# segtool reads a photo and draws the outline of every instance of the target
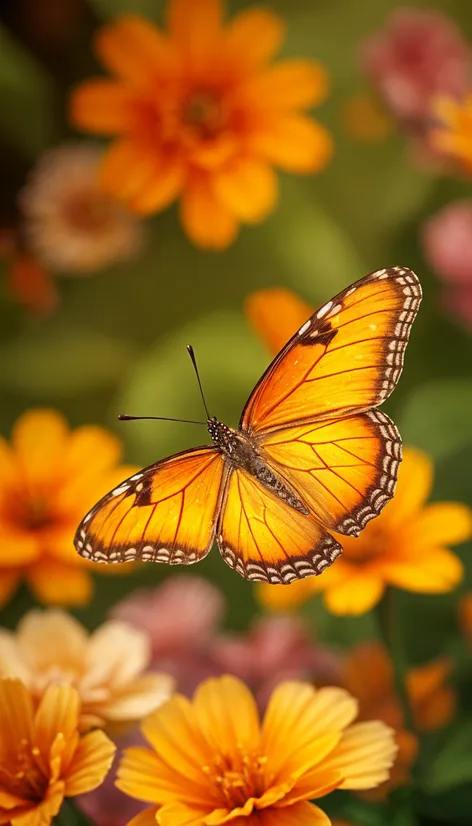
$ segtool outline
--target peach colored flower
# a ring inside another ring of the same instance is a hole
[[[48,826],[59,811],[65,797],[71,797],[94,789],[104,780],[112,761],[116,746],[98,729],[81,736],[78,727],[80,704],[78,693],[71,686],[49,686],[36,709],[28,690],[21,680],[0,679],[0,823],[15,826]]]
[[[46,603],[65,604],[87,603],[92,593],[91,567],[76,554],[72,542],[78,524],[89,508],[124,477],[135,472],[134,467],[118,466],[122,449],[117,438],[100,427],[89,425],[70,431],[64,417],[54,410],[32,409],[20,416],[13,429],[11,444],[0,436],[0,606],[6,602],[25,579],[39,600]]]
[[[246,686],[233,676],[206,680],[199,688],[191,701],[177,694],[141,725],[150,747],[127,749],[118,771],[117,787],[134,797],[147,801],[152,806],[132,821],[135,826],[158,822],[162,826],[173,826],[177,823],[204,823],[208,826],[219,826],[225,822],[258,823],[262,826],[313,824],[329,826],[331,821],[318,806],[307,801],[318,800],[335,789],[370,789],[387,779],[396,752],[392,730],[380,722],[353,723],[357,713],[357,702],[341,688],[323,688],[318,691],[308,684],[297,682],[284,682],[274,690],[262,723],[254,699]]]
[[[49,684],[66,683],[77,689],[81,702],[81,727],[86,728],[140,720],[169,697],[173,687],[173,679],[165,673],[145,673],[151,658],[151,645],[147,634],[123,622],[109,621],[90,634],[76,620],[60,609],[49,609],[44,611],[34,610],[27,613],[20,622],[16,633],[0,629],[0,675],[20,678],[29,689],[33,697],[40,699]]]
[[[183,227],[196,245],[223,249],[235,239],[239,224],[262,221],[277,203],[277,179],[272,166],[291,172],[314,173],[325,167],[332,153],[331,139],[325,129],[307,116],[306,110],[325,99],[328,84],[325,70],[315,61],[289,60],[274,64],[270,63],[283,42],[284,24],[279,17],[263,9],[249,8],[224,24],[222,0],[168,0],[165,32],[148,21],[132,14],[119,18],[99,31],[95,44],[98,56],[114,79],[94,79],[80,85],[71,96],[71,119],[75,125],[95,133],[117,136],[102,166],[102,183],[107,190],[141,215],[161,211],[178,198]]]

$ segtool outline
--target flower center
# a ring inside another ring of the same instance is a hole
[[[77,231],[85,233],[94,233],[99,234],[108,228],[110,221],[110,202],[100,190],[88,189],[81,191],[77,191],[71,194],[64,204],[63,213],[65,221],[71,228]]]
[[[248,799],[253,797],[258,798],[264,793],[266,785],[265,780],[265,766],[267,762],[267,757],[259,755],[241,753],[237,758],[221,756],[217,757],[212,766],[205,766],[204,770],[213,787],[216,787],[218,794],[223,800],[224,806],[230,810],[244,805]]]
[[[198,136],[201,140],[210,140],[215,138],[224,129],[227,124],[227,116],[223,106],[221,96],[214,91],[202,90],[197,90],[190,95],[184,102],[182,110],[182,119],[184,124],[192,129]]]
[[[30,801],[39,801],[43,799],[47,789],[48,781],[37,765],[35,760],[40,754],[38,747],[34,747],[24,738],[19,744],[19,748],[12,760],[10,753],[8,763],[0,763],[0,785],[6,787],[11,794]]]
[[[24,529],[33,531],[41,529],[53,523],[54,519],[51,513],[48,498],[41,496],[31,496],[15,503],[12,509],[12,513],[14,516],[14,521]]]
[[[374,525],[369,525],[359,537],[351,540],[345,550],[347,560],[352,563],[361,565],[373,560],[386,553],[387,549],[387,540],[384,531]]]

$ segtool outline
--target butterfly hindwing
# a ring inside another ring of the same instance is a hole
[[[356,536],[372,518],[379,514],[394,492],[401,455],[401,439],[395,425],[382,411],[374,410],[336,420],[326,420],[316,423],[291,426],[265,434],[260,443],[260,450],[268,464],[297,491],[311,513],[315,514],[327,528],[343,534]]]
[[[341,552],[341,547],[322,525],[309,514],[300,512],[266,489],[242,468],[235,468],[229,478],[217,530],[217,542],[223,559],[247,580],[283,584],[312,575],[319,574],[334,561]]]
[[[223,491],[224,459],[215,447],[203,447],[189,450],[152,465],[122,483],[101,500],[86,516],[77,530],[74,543],[80,555],[95,562],[116,563],[137,560],[163,562],[174,564],[191,564],[204,558],[212,547],[221,496]]]
[[[240,426],[244,432],[259,433],[294,423],[337,417],[378,406],[388,397],[396,385],[402,369],[404,353],[412,324],[421,300],[421,288],[416,275],[406,268],[392,267],[369,274],[343,291],[313,314],[290,340],[266,371],[249,398],[241,417]]]

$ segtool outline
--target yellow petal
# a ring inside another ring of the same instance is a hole
[[[131,128],[134,117],[134,101],[129,91],[122,85],[114,81],[97,78],[84,82],[73,90],[69,104],[69,113],[72,123],[80,128],[106,135],[125,132]]]
[[[193,242],[198,246],[205,248],[222,249],[230,245],[237,235],[238,225],[234,216],[216,197],[210,183],[204,178],[196,177],[187,184],[182,196],[181,203],[181,220],[184,228]]]
[[[276,15],[263,9],[251,8],[238,14],[231,20],[226,28],[224,38],[224,53],[237,60],[237,66],[243,65],[248,70],[253,71],[267,64],[279,49],[283,41],[285,33],[285,25],[282,19]]]
[[[27,580],[39,600],[47,604],[66,605],[77,605],[86,604],[91,598],[93,589],[91,576],[84,567],[79,564],[75,565],[69,565],[46,559],[27,570]]]
[[[360,615],[370,610],[378,603],[382,596],[386,584],[379,575],[369,574],[360,567],[359,573],[351,577],[347,576],[341,581],[327,588],[324,592],[324,600],[328,610],[337,615]]]
[[[418,514],[408,532],[408,541],[413,545],[425,546],[451,545],[463,543],[472,537],[472,512],[470,508],[463,504],[451,502],[440,502],[428,505]]]
[[[286,171],[302,173],[316,173],[325,167],[331,158],[333,150],[332,140],[329,134],[321,125],[307,117],[300,115],[292,115],[280,113],[272,116],[266,115],[263,124],[248,136],[248,142],[251,152],[262,157]]]
[[[241,747],[248,750],[255,750],[259,742],[259,716],[257,706],[253,696],[245,684],[235,677],[225,675],[220,678],[211,678],[203,682],[196,691],[193,702],[193,710],[197,723],[205,738],[216,750],[236,754]]]
[[[21,531],[17,530],[13,527],[9,529],[9,525],[5,524],[0,527],[0,569],[2,573],[0,577],[0,588],[4,585],[7,593],[9,592],[8,579],[3,584],[3,572],[4,568],[18,568],[29,564],[35,561],[40,557],[41,551],[41,546],[34,532]],[[5,575],[12,575],[10,571],[6,571]]]
[[[264,219],[275,207],[277,200],[277,178],[273,170],[268,164],[253,159],[243,158],[214,173],[214,187],[216,196],[231,213],[235,215],[238,220],[249,223],[255,223]]]
[[[329,88],[328,77],[324,68],[319,64],[313,61],[303,60],[288,60],[277,63],[255,77],[251,78],[245,86],[243,92],[245,100],[258,109],[273,108],[279,109],[306,108],[318,105],[326,98]]]
[[[259,812],[258,811],[257,822],[261,826],[331,826],[332,821],[325,813],[314,804],[306,802],[298,802],[291,806],[280,808],[273,808]]]
[[[423,593],[443,593],[453,590],[462,580],[464,573],[463,565],[457,556],[447,549],[433,548],[428,550],[427,554],[413,555],[409,558],[394,560],[387,564],[383,563],[382,570],[386,578],[390,583],[406,590]]]
[[[54,410],[36,409],[25,412],[17,421],[12,432],[12,444],[24,469],[25,474],[29,482],[33,484],[47,480],[56,479],[62,463],[64,452],[67,446],[68,426],[64,417]]]
[[[245,312],[252,326],[267,345],[271,353],[277,354],[285,344],[297,331],[313,312],[313,308],[291,291],[283,288],[268,288],[249,294],[245,302]],[[311,593],[307,579],[288,586],[268,586],[264,589],[267,593],[267,598],[274,597],[274,607],[279,597],[282,601],[280,607],[292,604],[298,604],[298,598],[302,599],[306,590],[307,599]]]
[[[206,817],[209,813],[210,806],[208,807],[201,806],[199,807],[194,805],[188,806],[180,802],[176,802],[167,804],[160,809],[158,813],[158,820],[159,826],[201,826],[206,823]]]
[[[299,682],[284,682],[275,689],[271,697],[264,719],[261,740],[261,750],[267,755],[269,769],[277,778],[280,771],[283,779],[291,775],[296,776],[316,765],[336,746],[341,731],[355,718],[357,711],[357,701],[341,688],[325,688],[317,690],[310,685]]]
[[[49,685],[42,697],[35,716],[35,740],[44,758],[48,758],[58,734],[62,737],[66,744],[77,731],[80,702],[78,692],[69,685]]]
[[[408,519],[420,509],[430,494],[433,478],[433,464],[429,455],[415,448],[409,447],[403,449],[403,458],[400,467],[394,499],[387,505],[389,521],[393,523],[401,523]]]
[[[154,806],[145,809],[145,810],[140,812],[131,819],[125,826],[156,826],[157,820],[157,812],[159,809],[159,807]]]
[[[115,785],[122,791],[130,796],[147,802],[160,804],[177,801],[184,802],[188,801],[193,804],[200,805],[204,804],[208,797],[208,788],[200,775],[199,781],[196,785],[191,779],[179,773],[178,769],[164,762],[158,755],[146,748],[132,747],[124,750],[123,756],[117,772],[117,779]],[[187,743],[182,743],[181,746],[184,751]]]
[[[64,459],[66,472],[70,474],[87,472],[89,468],[93,468],[93,473],[99,473],[109,469],[121,459],[122,453],[122,448],[120,440],[102,427],[90,425],[80,427],[74,430],[70,435]]]
[[[0,763],[7,764],[15,760],[18,748],[18,743],[22,741],[31,742],[33,735],[33,705],[31,697],[27,689],[19,679],[1,678],[0,683],[0,724],[2,735],[0,742]]]
[[[105,66],[113,73],[131,85],[153,89],[162,74],[167,75],[177,66],[177,55],[172,42],[153,24],[144,18],[131,14],[120,17],[111,24],[104,27],[98,32],[95,42],[97,53]]]
[[[397,751],[394,731],[383,723],[378,721],[355,724],[346,730],[339,744],[323,765],[324,771],[333,770],[339,772],[344,778],[340,788],[349,789],[369,789],[375,787],[388,778],[390,769],[393,764]]]
[[[116,750],[116,745],[101,731],[97,730],[87,734],[81,738],[67,771],[66,786],[66,796],[74,796],[88,792],[98,787],[104,780],[111,766]]]

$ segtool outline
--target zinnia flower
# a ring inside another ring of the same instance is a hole
[[[191,239],[199,246],[223,248],[235,238],[239,223],[261,222],[274,207],[277,199],[277,181],[272,165],[290,172],[313,173],[325,167],[332,151],[329,133],[305,114],[306,109],[320,103],[327,92],[327,78],[321,66],[313,61],[290,60],[270,65],[283,40],[284,24],[276,15],[261,9],[247,9],[224,25],[222,0],[169,0],[166,16],[167,31],[161,31],[147,20],[131,15],[121,17],[101,30],[96,39],[97,55],[115,79],[95,79],[80,85],[71,98],[71,118],[76,125],[96,133],[117,136],[103,163],[101,180],[106,189],[140,214],[159,212],[179,197],[182,222]]]
[[[202,679],[219,672],[209,652],[209,647],[225,609],[224,594],[215,586],[198,576],[183,574],[171,577],[153,589],[139,589],[113,607],[111,617],[130,623],[148,633],[151,643],[152,665],[176,677],[178,691],[190,695]]]
[[[330,820],[318,806],[307,801],[321,798],[335,789],[362,789],[375,787],[386,779],[396,751],[391,730],[381,722],[353,723],[357,713],[357,702],[341,688],[314,689],[311,685],[297,682],[282,683],[272,694],[264,719],[260,722],[256,704],[248,688],[235,677],[225,676],[205,681],[197,690],[192,701],[177,694],[142,724],[142,731],[152,748],[132,748],[126,751],[118,772],[118,788],[153,805],[134,820],[133,824],[150,824],[158,818],[159,826],[173,826],[177,823],[203,823],[214,826],[231,821],[267,824],[330,824]]]
[[[274,687],[283,680],[296,679],[310,680],[318,685],[338,683],[340,676],[340,657],[326,647],[313,641],[308,625],[301,617],[287,616],[269,616],[258,619],[245,634],[226,633],[217,635],[211,647],[211,654],[222,673],[230,673],[242,679],[251,689],[255,695],[260,708],[264,708]]]
[[[449,97],[441,96],[436,99],[434,107],[438,125],[431,133],[431,143],[439,151],[453,160],[469,175],[472,170],[472,94],[469,93],[463,100],[457,101]]]
[[[57,682],[70,684],[77,689],[81,702],[81,724],[83,728],[140,720],[169,697],[173,686],[173,679],[166,674],[144,673],[150,663],[151,647],[147,634],[125,623],[116,621],[105,623],[91,634],[76,620],[58,608],[44,611],[31,610],[21,620],[16,633],[0,629],[0,675],[20,678],[29,689],[33,697],[40,698],[49,684]]]
[[[53,270],[65,274],[86,275],[115,263],[123,261],[136,254],[142,243],[142,229],[138,220],[101,187],[99,172],[103,151],[99,146],[85,143],[72,143],[59,146],[43,154],[30,174],[26,185],[20,193],[19,204],[23,219],[23,229],[28,248],[38,261]]]
[[[26,580],[39,600],[46,603],[67,604],[85,603],[91,598],[92,582],[88,565],[76,554],[72,542],[76,528],[84,514],[103,495],[127,475],[131,475],[136,471],[133,467],[117,466],[121,453],[120,441],[98,426],[82,426],[70,432],[65,419],[57,411],[37,409],[23,413],[14,426],[11,445],[0,437],[0,605],[4,604],[22,581]]]
[[[373,791],[368,792],[369,797],[382,798],[394,788],[410,782],[410,772],[418,753],[418,741],[416,736],[406,729],[402,707],[396,692],[392,664],[387,650],[378,642],[358,644],[347,656],[345,661],[343,683],[345,687],[359,702],[359,716],[361,720],[380,719],[395,730],[398,752],[389,779]],[[444,658],[409,670],[406,677],[406,686],[416,726],[423,731],[430,731],[440,728],[450,721],[455,711],[456,699],[454,691],[445,683],[452,669],[452,664]]]
[[[472,511],[462,503],[438,502],[426,505],[433,481],[433,463],[428,455],[416,449],[405,449],[394,498],[389,502],[378,517],[370,522],[357,538],[337,535],[344,552],[335,565],[318,577],[310,577],[300,582],[284,586],[259,584],[258,593],[263,604],[275,607],[288,607],[301,602],[313,594],[322,591],[327,608],[335,614],[360,614],[371,609],[381,598],[386,586],[390,584],[407,590],[425,593],[440,593],[452,590],[462,580],[463,570],[460,560],[447,547],[464,542],[472,536]],[[246,306],[249,319],[262,337],[274,351],[280,340],[286,341],[311,313],[298,297],[285,290],[265,290],[249,296]]]
[[[78,693],[69,686],[50,686],[36,709],[27,688],[18,680],[0,679],[0,823],[16,826],[47,826],[58,813],[64,798],[84,793],[96,788],[104,779],[112,762],[115,746],[102,731],[97,730],[81,736],[78,729],[80,703]]]

